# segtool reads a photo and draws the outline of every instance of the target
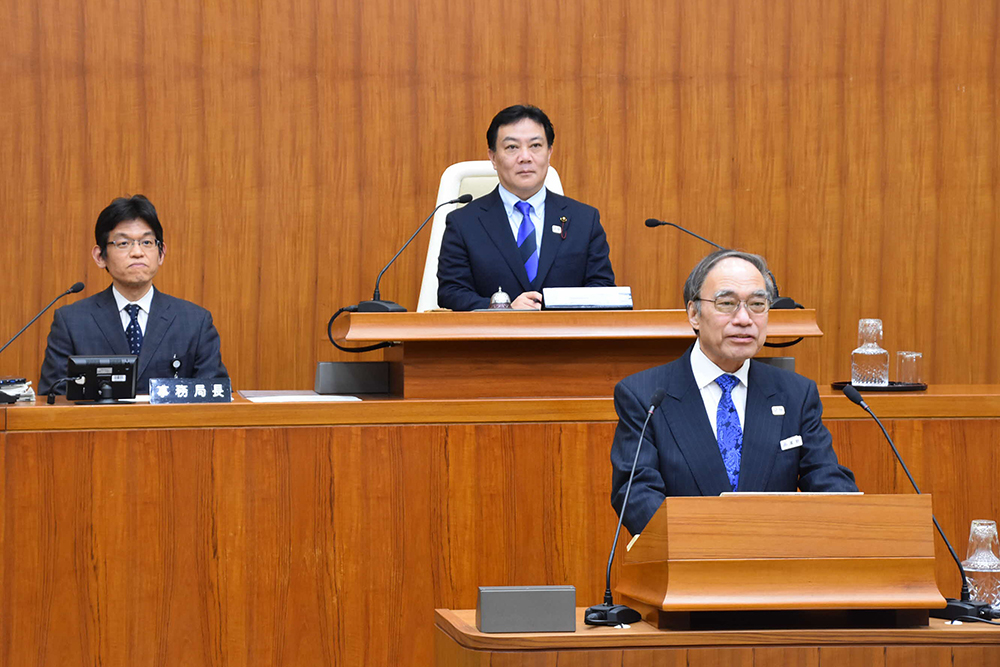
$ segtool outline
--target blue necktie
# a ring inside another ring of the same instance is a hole
[[[724,374],[716,378],[716,382],[722,389],[723,394],[718,405],[717,414],[717,436],[718,444],[730,483],[733,491],[737,488],[741,464],[741,451],[743,439],[743,434],[738,414],[732,399],[731,391],[739,381],[736,376]]]
[[[143,337],[142,331],[138,321],[139,306],[135,304],[129,304],[126,309],[130,317],[130,321],[126,330],[126,334],[132,355],[139,355],[142,343]]]
[[[537,274],[538,264],[538,257],[535,234],[535,228],[530,218],[531,205],[524,201],[519,201],[514,205],[523,217],[517,236],[517,243],[524,266],[526,270],[529,282],[533,282]]]

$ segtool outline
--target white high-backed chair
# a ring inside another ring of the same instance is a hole
[[[442,174],[436,204],[454,199],[464,194],[470,194],[475,198],[485,195],[495,188],[499,182],[496,172],[489,160],[479,160],[462,162],[451,165]],[[417,313],[438,308],[437,297],[438,285],[437,274],[439,254],[448,214],[460,205],[451,205],[440,208],[433,219],[422,281],[417,306]],[[556,170],[550,166],[546,175],[545,187],[558,194],[564,194],[560,178]]]

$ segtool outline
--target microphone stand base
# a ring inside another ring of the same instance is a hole
[[[805,307],[789,297],[778,297],[770,307],[773,310],[801,309]]]
[[[971,617],[985,619],[991,619],[990,609],[990,605],[984,602],[947,599],[947,606],[942,609],[933,609],[929,612],[931,617],[952,620],[964,617]]]
[[[615,626],[622,624],[631,624],[636,623],[642,620],[642,616],[639,612],[624,605],[604,604],[600,604],[589,607],[584,614],[584,622],[588,625]]]
[[[367,313],[376,312],[408,312],[405,308],[391,301],[374,300],[359,302],[356,312],[363,312]]]

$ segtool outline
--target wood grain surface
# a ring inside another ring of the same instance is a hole
[[[1000,656],[1000,631],[983,625],[945,626],[943,621],[932,619],[930,628],[764,631],[660,631],[644,621],[627,628],[603,628],[584,625],[582,619],[584,608],[580,608],[576,633],[535,633],[483,634],[475,628],[475,610],[436,610],[435,667],[511,667],[607,665],[617,667],[661,666],[680,667],[743,665],[750,667],[856,667],[960,664],[967,667],[990,667]]]
[[[476,626],[476,609],[435,609],[435,624],[441,633],[465,648],[515,650],[553,648],[607,648],[626,644],[637,647],[761,646],[789,644],[821,646],[872,645],[891,643],[924,647],[935,644],[952,644],[970,646],[999,643],[1000,630],[985,624],[948,625],[941,619],[931,619],[928,626],[905,628],[831,628],[783,629],[764,632],[754,629],[660,631],[652,624],[641,620],[627,628],[613,628],[587,625],[582,621],[586,607],[578,607],[577,612],[577,627],[575,633],[482,633]]]
[[[433,609],[474,607],[478,585],[573,584],[580,606],[599,601],[615,517],[609,501],[611,422],[465,423],[141,429],[141,412],[123,412],[119,429],[6,431],[0,434],[0,663],[14,665],[329,665],[418,666],[433,661]],[[886,420],[923,491],[933,494],[935,514],[961,553],[971,519],[1000,516],[1000,499],[988,490],[1000,476],[1000,421],[985,419]],[[874,423],[849,419],[830,423],[841,461],[855,470],[860,488],[869,493],[909,493]],[[935,574],[944,594],[955,595],[959,577],[937,541]],[[37,408],[9,408],[7,413],[41,411]]]
[[[883,317],[888,350],[913,349],[925,352],[925,378],[933,383],[986,383],[1000,376],[1000,321],[990,303],[1000,242],[999,0],[832,2],[705,0],[539,0],[517,30],[500,29],[525,8],[506,0],[460,5],[440,0],[401,5],[390,0],[258,3],[235,0],[180,5],[162,0],[9,0],[0,6],[5,55],[0,64],[0,261],[11,278],[0,304],[0,339],[5,340],[53,297],[79,279],[88,284],[80,299],[106,287],[108,278],[89,258],[95,216],[114,196],[141,191],[154,201],[165,226],[167,255],[156,285],[211,309],[223,340],[223,356],[238,389],[311,387],[316,361],[347,358],[325,340],[325,323],[337,308],[369,297],[378,271],[432,208],[441,171],[454,162],[485,157],[485,128],[498,108],[525,101],[543,106],[557,126],[554,159],[568,194],[600,208],[619,284],[631,285],[638,308],[678,308],[683,278],[708,247],[670,228],[645,229],[647,216],[678,222],[719,243],[766,254],[783,293],[817,310],[825,337],[796,347],[802,373],[823,383],[847,378],[858,317]],[[412,309],[416,304],[427,232],[382,280],[382,294]],[[2,373],[38,378],[50,313],[4,355]]]
[[[339,342],[376,342],[386,340],[404,342],[428,342],[574,340],[650,340],[681,339],[693,342],[694,334],[684,309],[667,310],[597,311],[529,311],[386,313],[348,313],[338,319],[331,332]],[[814,309],[770,311],[768,334],[777,338],[820,337],[822,333],[816,323],[817,315]]]
[[[76,406],[59,396],[51,407],[44,401],[0,407],[0,424],[13,431],[117,429],[139,425],[145,428],[184,428],[252,426],[361,425],[412,423],[428,424],[534,422],[617,422],[612,398],[477,399],[457,400],[404,400],[366,394],[361,401],[326,403],[288,403],[254,404],[238,394],[230,404],[151,405],[135,404]],[[923,392],[865,393],[865,400],[881,419],[992,419],[1000,415],[1000,385],[936,385]],[[868,420],[867,415],[839,392],[827,393],[830,388],[820,388],[825,420]]]
[[[689,497],[667,498],[628,549],[621,552],[617,593],[623,603],[641,610],[646,621],[659,618],[658,627],[680,628],[675,615],[662,612],[683,612],[684,627],[693,627],[686,612],[747,610],[886,609],[932,609],[946,606],[936,586],[931,496],[907,494],[822,495],[796,494],[709,498]]]

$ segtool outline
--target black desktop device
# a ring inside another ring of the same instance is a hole
[[[66,395],[68,400],[80,402],[113,403],[120,399],[133,399],[136,395],[136,377],[137,355],[123,355],[103,356],[75,355],[68,358],[68,380],[66,384]]]

